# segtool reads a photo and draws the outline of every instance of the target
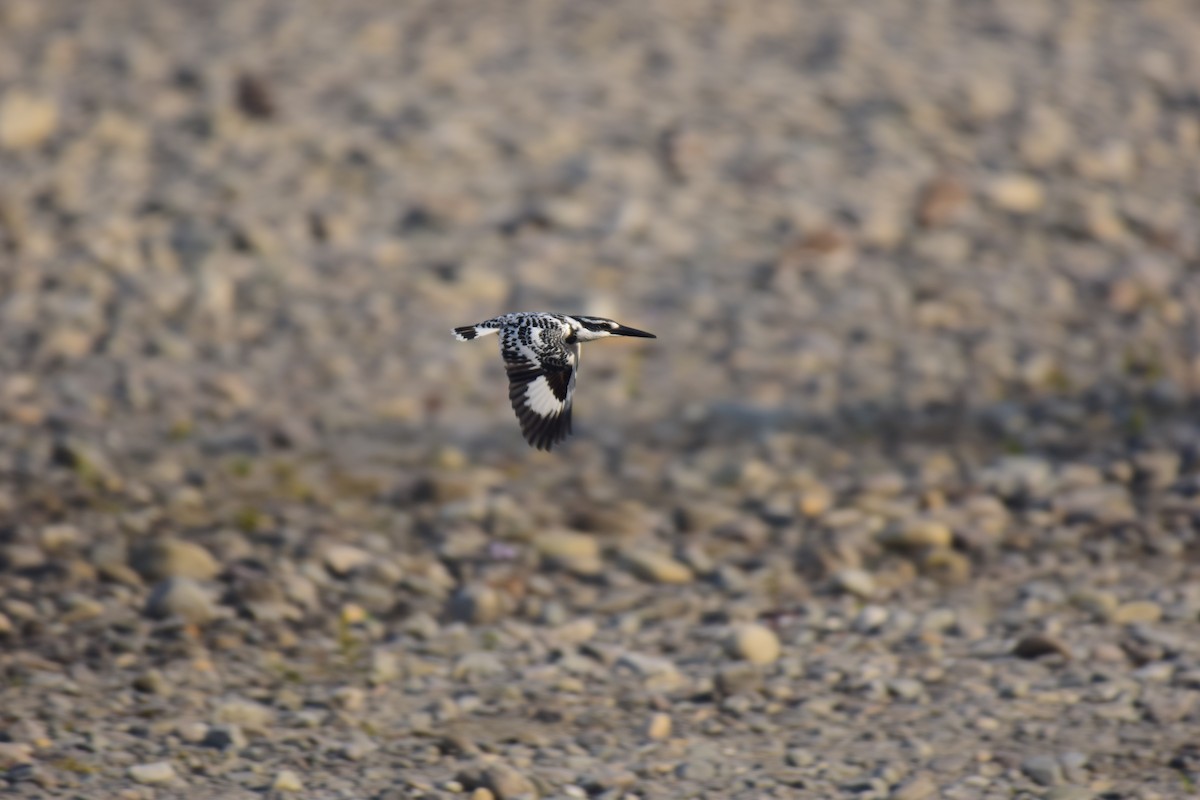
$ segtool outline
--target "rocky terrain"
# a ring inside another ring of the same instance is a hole
[[[81,798],[689,798],[1167,798],[1195,796],[1200,778],[1200,424],[1200,10],[1190,0],[814,0],[810,2],[514,2],[7,0],[0,8],[0,794]],[[548,455],[521,441],[493,341],[456,344],[449,329],[516,309],[608,315],[660,338],[596,343],[585,350],[572,440]]]

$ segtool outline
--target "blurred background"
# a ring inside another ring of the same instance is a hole
[[[251,643],[300,663],[352,635],[367,649],[436,639],[441,626],[515,623],[555,627],[599,608],[597,636],[636,650],[679,655],[687,681],[712,681],[727,624],[799,614],[778,632],[787,662],[829,614],[850,624],[866,601],[918,615],[945,603],[978,616],[946,627],[964,648],[1040,632],[1024,655],[1088,654],[1120,671],[1195,653],[1138,640],[1127,648],[1108,623],[1164,620],[1194,633],[1200,597],[1188,590],[1199,472],[1193,402],[1200,377],[1200,14],[1189,0],[912,0],[772,2],[516,2],[6,0],[0,7],[0,632],[50,664],[89,664],[115,693],[130,677],[110,672],[112,649],[184,686],[182,657],[241,664],[204,685],[195,707],[264,669]],[[519,437],[494,340],[459,345],[450,329],[519,309],[594,314],[657,333],[657,341],[613,341],[586,347],[575,408],[576,435],[552,454],[533,453]],[[951,746],[986,734],[887,716],[876,724],[933,725]],[[644,627],[622,622],[627,606],[677,603]],[[52,741],[69,708],[44,729],[10,731],[9,741]],[[1174,750],[1160,758],[1109,769],[1113,781],[1163,766]],[[432,670],[418,689],[431,697],[464,678]],[[1079,584],[1110,593],[1088,606],[1066,602]],[[318,694],[339,681],[313,668],[304,680]],[[488,561],[494,541],[513,544],[514,563]],[[973,773],[957,764],[932,781],[943,788]],[[164,700],[143,690],[117,717]],[[479,680],[494,689],[517,678],[500,667]],[[816,797],[842,784],[809,776]],[[502,652],[525,640],[492,630]],[[10,708],[32,699],[10,688]]]
[[[84,4],[13,2],[4,7],[3,191],[4,405],[9,418],[61,417],[70,424],[245,419],[359,426],[388,419],[409,439],[519,452],[493,347],[454,348],[447,329],[516,309],[607,314],[660,333],[656,346],[592,348],[578,414],[582,438],[619,445],[640,427],[667,436],[687,422],[732,415],[781,431],[801,417],[865,422],[934,409],[945,419],[972,409],[1017,432],[1028,402],[1053,397],[1112,404],[1144,390],[1160,401],[1180,401],[1196,383],[1197,154],[1200,150],[1194,17],[1181,3],[1138,3],[1136,15],[1110,13],[1108,4],[1062,2],[650,4],[351,4],[189,3],[159,6],[106,0]]]

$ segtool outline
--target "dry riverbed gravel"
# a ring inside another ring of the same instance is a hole
[[[22,797],[592,798],[1168,798],[1193,796],[1200,778],[1200,433],[1194,399],[1200,376],[1200,11],[1184,0],[563,3],[264,0],[186,2],[7,0],[0,8],[0,792]],[[514,309],[596,312],[657,333],[658,340],[590,344],[579,383],[576,436],[552,455],[526,449],[507,405],[502,367],[490,343],[456,344],[449,328]]]

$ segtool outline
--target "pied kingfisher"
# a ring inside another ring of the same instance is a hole
[[[611,336],[626,336],[656,338],[654,334],[627,327],[607,318],[539,312],[514,312],[473,325],[454,328],[454,334],[460,342],[499,332],[501,353],[509,380],[509,397],[525,438],[531,446],[548,451],[571,432],[571,415],[581,343]]]

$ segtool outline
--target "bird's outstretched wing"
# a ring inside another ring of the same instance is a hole
[[[534,448],[548,450],[571,434],[571,414],[579,352],[578,344],[568,345],[564,340],[564,331],[558,327],[522,326],[504,330],[501,341],[501,350],[509,380],[509,397],[525,438]]]

